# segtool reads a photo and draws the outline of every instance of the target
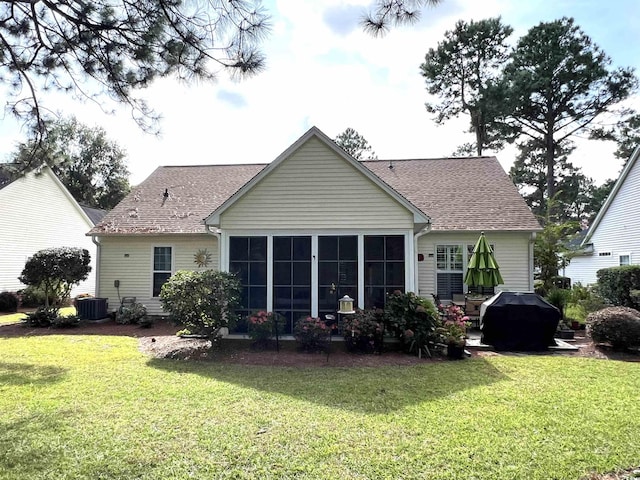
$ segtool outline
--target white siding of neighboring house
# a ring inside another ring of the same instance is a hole
[[[90,252],[92,270],[88,279],[72,290],[72,295],[83,293],[94,293],[95,289],[96,248],[91,239],[85,235],[93,226],[79,206],[50,170],[45,168],[39,176],[32,172],[0,189],[0,291],[15,291],[26,287],[17,278],[21,273],[28,258],[41,249],[56,247],[77,247],[86,249]]]
[[[136,297],[136,301],[145,304],[150,315],[164,315],[158,298],[152,298],[152,286],[153,252],[155,246],[171,246],[173,257],[173,273],[179,270],[190,270],[219,269],[218,239],[214,235],[201,235],[128,236],[101,237],[101,265],[98,297],[108,298],[108,309],[112,311],[118,309],[121,297]],[[194,260],[194,255],[200,250],[206,250],[211,256],[211,263],[206,267],[198,267]],[[114,286],[115,279],[120,281],[119,292]]]
[[[520,291],[527,292],[532,291],[533,273],[532,260],[530,256],[531,233],[503,232],[484,232],[488,243],[495,246],[495,257],[505,284],[496,287],[496,291]],[[466,245],[474,245],[479,238],[480,232],[441,232],[431,232],[419,238],[417,253],[424,255],[424,260],[418,263],[418,294],[428,298],[437,291],[436,286],[436,245],[463,245],[463,252],[466,252]],[[463,256],[463,263],[466,273],[466,264],[470,258]]]
[[[571,278],[573,283],[579,282],[585,285],[596,283],[597,279],[596,274],[598,269],[619,266],[619,255],[630,255],[631,264],[640,264],[640,160],[636,159],[623,181],[587,242],[593,244],[594,254],[574,258],[565,270],[565,275]],[[601,255],[610,251],[611,255]]]
[[[307,142],[290,157],[285,160],[251,190],[222,214],[220,228],[232,230],[317,229],[413,229],[413,214],[386,192],[363,175],[319,140],[314,138]]]

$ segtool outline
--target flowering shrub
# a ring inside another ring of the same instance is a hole
[[[409,352],[414,351],[419,354],[430,342],[437,340],[436,330],[441,323],[436,309],[431,301],[420,297],[411,292],[405,293],[396,291],[388,295],[384,313],[386,328],[404,342],[406,348]]]
[[[274,324],[277,320],[278,314],[262,310],[252,314],[247,317],[248,333],[251,339],[258,343],[265,343],[272,338],[274,331]]]
[[[302,349],[309,351],[321,349],[325,347],[331,331],[331,327],[326,324],[325,321],[319,318],[310,316],[308,317],[299,319],[296,323],[294,329],[294,337]]]
[[[439,304],[438,309],[442,318],[442,324],[438,331],[441,336],[441,341],[446,344],[463,345],[466,343],[466,332],[468,327],[470,326],[469,319],[464,313],[462,308],[454,304],[444,306]]]
[[[384,329],[384,312],[379,309],[375,310],[357,310],[355,314],[349,315],[343,321],[342,329],[346,344],[348,349],[352,351],[361,351],[365,353],[371,353],[375,351],[381,351]]]

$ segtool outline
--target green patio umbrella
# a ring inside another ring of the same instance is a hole
[[[505,283],[500,274],[498,264],[495,259],[491,248],[485,237],[484,232],[482,232],[473,250],[473,253],[469,261],[466,274],[463,282],[469,286],[480,287],[493,287]]]

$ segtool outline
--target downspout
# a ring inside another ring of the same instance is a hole
[[[218,271],[222,271],[222,252],[221,237],[221,233],[220,229],[212,230],[211,225],[209,225],[205,224],[205,229],[208,234],[213,235],[217,238],[218,260]]]
[[[96,277],[95,286],[95,297],[100,299],[100,270],[101,248],[101,243],[97,239],[96,234],[91,236],[92,241],[96,246],[96,262],[95,279]]]
[[[418,253],[418,242],[421,237],[425,235],[431,231],[431,222],[427,226],[414,235],[414,258],[412,259],[414,267],[414,290],[417,290],[416,294],[420,296],[419,287],[419,278]]]
[[[534,247],[537,235],[536,232],[532,232],[529,243],[529,249],[528,262],[529,270],[528,268],[529,276],[529,291],[534,293],[534,281],[533,277],[534,271]]]

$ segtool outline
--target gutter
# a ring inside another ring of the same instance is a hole
[[[418,252],[418,242],[421,237],[431,232],[431,223],[428,223],[426,227],[414,234],[414,249],[412,263],[413,261],[414,275],[414,291],[417,290],[416,294],[420,295],[419,288],[419,277],[418,258],[417,260]]]
[[[96,244],[96,264],[95,279],[96,277],[95,286],[95,297],[100,299],[100,270],[101,248],[101,243],[97,239],[97,235],[91,235],[92,243]]]
[[[222,271],[222,251],[221,236],[221,232],[219,228],[212,230],[211,225],[205,224],[206,233],[214,236],[217,238],[218,258],[218,271]]]
[[[529,275],[529,283],[530,281],[529,288],[530,292],[535,292],[534,283],[534,247],[537,235],[537,232],[532,232],[529,243],[528,267]]]

